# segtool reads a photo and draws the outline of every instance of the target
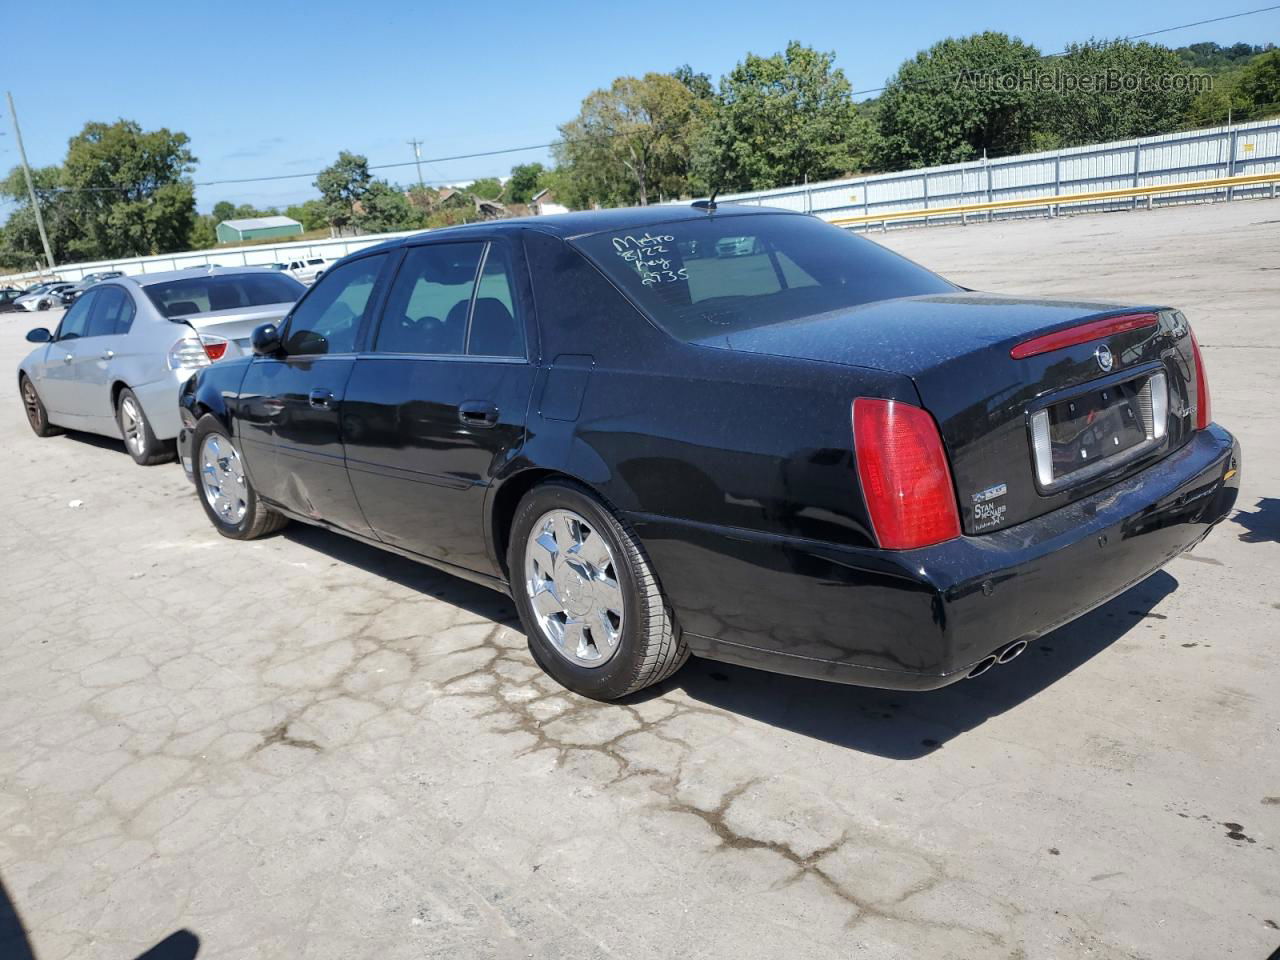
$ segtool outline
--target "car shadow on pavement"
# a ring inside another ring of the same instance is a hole
[[[1150,611],[1179,585],[1176,578],[1162,570],[1087,615],[1033,642],[1022,656],[975,679],[961,681],[940,690],[915,693],[874,689],[786,676],[694,657],[670,679],[622,700],[631,704],[662,696],[677,688],[700,703],[848,748],[894,759],[915,759],[936,750],[946,742],[1035,695],[1098,654],[1147,619],[1164,619]],[[294,523],[281,535],[303,546],[523,633],[514,604],[505,595],[392,553],[317,527]]]
[[[427,594],[485,618],[511,627],[522,633],[514,604],[508,597],[493,590],[441,571],[430,566],[321,528],[295,522],[286,527],[281,536],[345,564],[349,564],[421,593]]]
[[[1179,585],[1175,578],[1162,570],[1092,612],[1033,642],[1023,655],[976,678],[933,691],[907,692],[874,689],[773,674],[745,667],[695,659],[658,689],[678,687],[696,701],[837,745],[892,759],[914,759],[935,751],[951,739],[1012,708],[1049,687],[1150,618],[1164,619],[1150,611]]]
[[[1280,542],[1280,498],[1263,497],[1257,501],[1255,510],[1251,512],[1239,510],[1232,516],[1231,521],[1245,529],[1238,536],[1239,540],[1247,543]]]
[[[4,960],[37,960],[33,943],[3,882],[0,877],[0,957]],[[198,955],[201,941],[197,935],[186,929],[179,929],[136,957],[135,960],[194,960]]]

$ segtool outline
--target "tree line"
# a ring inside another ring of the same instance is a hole
[[[64,163],[33,170],[33,180],[57,263],[126,257],[212,247],[220,220],[284,212],[311,230],[333,229],[376,232],[445,226],[517,211],[544,188],[569,208],[647,204],[673,198],[757,189],[1115,140],[1280,115],[1280,51],[1271,45],[1201,43],[1175,49],[1147,42],[1089,40],[1053,56],[1004,33],[986,32],[942,40],[903,63],[874,98],[860,100],[832,54],[794,42],[768,57],[749,53],[717,82],[690,67],[619,78],[584,97],[577,115],[560,126],[551,166],[531,162],[514,167],[506,181],[488,177],[457,189],[397,185],[373,175],[366,157],[345,151],[313,181],[319,197],[281,210],[220,201],[209,214],[197,213],[192,175],[197,163],[184,133],[165,129],[146,131],[133,121],[92,122],[70,140]],[[18,167],[0,182],[0,194],[16,205],[0,232],[0,268],[29,269],[38,262],[41,247],[22,172]]]

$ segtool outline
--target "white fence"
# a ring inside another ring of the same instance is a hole
[[[1124,189],[1235,176],[1280,172],[1280,120],[1272,120],[973,162],[719,196],[721,201],[775,206],[813,213],[826,219],[869,217],[882,213],[906,211]],[[1273,185],[1266,185],[1167,193],[1151,199],[1157,205],[1275,194]],[[1082,203],[1071,209],[1119,209],[1137,206],[1137,200],[1124,198]],[[993,212],[994,217],[1043,216],[1044,208]],[[923,217],[896,221],[901,224],[921,223]],[[931,222],[948,219],[931,215]]]
[[[137,257],[58,266],[52,271],[36,271],[0,277],[7,284],[53,274],[68,282],[77,281],[89,273],[116,270],[133,275],[212,265],[233,267],[238,266],[262,265],[301,258],[318,257],[333,260],[355,251],[397,237],[406,236],[420,231],[403,232],[224,248],[219,248],[143,257]]]

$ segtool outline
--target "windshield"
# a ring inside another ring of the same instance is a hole
[[[715,217],[598,234],[578,239],[575,244],[669,333],[685,341],[717,340],[739,331],[894,298],[956,291],[956,286],[875,243],[811,217],[761,214]]]
[[[148,296],[161,313],[170,318],[217,311],[296,301],[307,288],[288,275],[262,272],[245,274],[220,274],[156,283],[144,287]]]

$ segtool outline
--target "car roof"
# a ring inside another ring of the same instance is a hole
[[[264,265],[262,266],[240,266],[234,267],[202,266],[177,270],[153,273],[130,275],[108,278],[112,282],[128,281],[140,287],[146,287],[157,283],[205,277],[250,274],[264,274],[277,275],[277,272]]]
[[[436,229],[395,239],[358,252],[364,253],[402,246],[411,246],[428,239],[433,240],[454,236],[462,237],[480,230],[506,232],[532,229],[565,239],[615,230],[645,228],[662,224],[746,215],[805,215],[794,211],[764,206],[720,204],[712,214],[705,209],[682,204],[664,204],[655,206],[621,208],[475,222],[458,226]]]

